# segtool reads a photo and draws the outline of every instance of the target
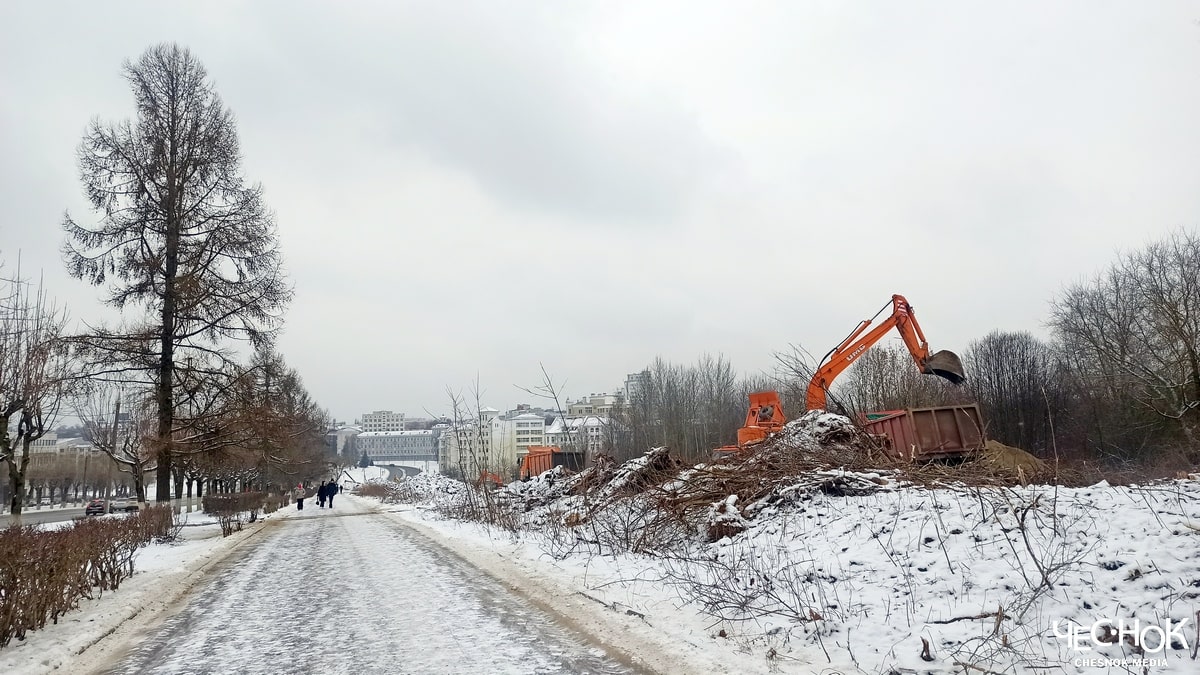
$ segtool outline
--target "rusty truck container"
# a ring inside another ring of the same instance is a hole
[[[883,438],[888,452],[895,457],[912,460],[937,459],[965,456],[981,449],[986,440],[980,410],[977,404],[960,405],[887,411],[866,414],[863,424],[866,430]]]
[[[562,466],[569,471],[578,471],[583,468],[584,458],[582,453],[565,452],[557,446],[529,446],[527,453],[520,462],[519,475],[521,479],[529,478],[550,470],[556,466]]]

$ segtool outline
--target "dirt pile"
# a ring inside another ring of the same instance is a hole
[[[1044,474],[1048,471],[1048,466],[1044,461],[1021,449],[1003,444],[994,440],[988,440],[980,453],[978,461],[997,474],[1006,475],[1025,480],[1033,479]]]

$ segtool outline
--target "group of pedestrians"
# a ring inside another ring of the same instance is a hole
[[[332,509],[334,496],[341,492],[341,486],[332,481],[322,481],[317,491],[318,506],[323,508],[327,505]],[[297,505],[298,510],[304,509],[304,500],[307,496],[308,491],[303,484],[299,484],[293,491],[293,495]]]
[[[327,503],[329,507],[332,508],[334,495],[340,492],[340,486],[336,483],[331,481],[327,483],[322,481],[317,493],[319,507],[325,507]]]

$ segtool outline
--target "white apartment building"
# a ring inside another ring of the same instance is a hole
[[[585,452],[588,457],[605,450],[606,433],[610,423],[608,418],[592,415],[578,417],[556,418],[550,426],[545,429],[545,444],[559,447],[566,451]]]
[[[626,403],[631,403],[638,397],[643,395],[648,392],[651,384],[649,370],[640,371],[642,372],[629,374],[626,377],[624,388],[624,399]]]
[[[371,432],[405,431],[405,414],[401,412],[383,411],[376,411],[364,414],[356,424],[364,433]]]
[[[443,472],[460,472],[466,477],[474,478],[484,471],[498,473],[507,472],[511,466],[503,457],[499,457],[494,450],[494,437],[498,431],[493,424],[499,416],[499,410],[487,407],[480,410],[477,419],[462,421],[448,433],[443,434],[444,441],[439,454],[439,466]]]
[[[443,471],[459,469],[469,476],[474,476],[484,469],[507,477],[514,472],[531,446],[547,445],[545,433],[545,415],[530,411],[529,406],[521,406],[503,416],[495,408],[485,408],[480,411],[479,420],[461,424],[452,436],[452,441],[445,444],[442,467]]]
[[[528,452],[529,446],[536,446],[545,445],[545,418],[540,415],[532,413],[522,413],[503,422],[504,429],[503,434],[505,441],[511,441],[512,455],[515,462],[518,466]]]
[[[582,417],[590,415],[595,415],[608,418],[614,408],[618,408],[624,405],[625,398],[619,394],[612,394],[602,393],[600,394],[592,394],[575,402],[568,401],[568,417]]]

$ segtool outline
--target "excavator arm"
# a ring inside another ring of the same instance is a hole
[[[955,353],[944,350],[930,355],[928,344],[910,305],[904,297],[898,294],[892,296],[892,313],[887,319],[868,331],[872,323],[871,319],[862,321],[854,331],[825,357],[811,379],[806,396],[806,409],[826,409],[827,393],[836,377],[893,328],[897,329],[921,373],[941,376],[955,384],[961,383],[965,378],[961,361]]]

